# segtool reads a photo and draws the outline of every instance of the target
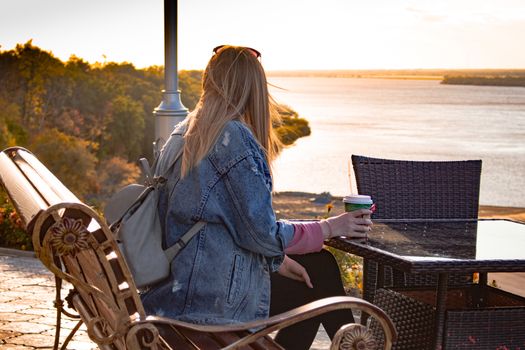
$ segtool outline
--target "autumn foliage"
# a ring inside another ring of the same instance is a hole
[[[77,56],[71,56],[67,62],[62,62],[51,53],[38,48],[30,41],[9,51],[0,51],[0,150],[14,145],[28,148],[74,193],[89,204],[100,208],[115,190],[138,179],[139,172],[136,162],[141,156],[152,160],[152,142],[154,138],[154,118],[152,112],[161,102],[164,79],[164,68],[155,66],[137,70],[131,63],[102,63],[90,64]],[[284,118],[282,125],[276,125],[278,132],[285,144],[289,144],[299,137],[309,134],[308,123],[289,108],[283,106],[281,110]],[[179,76],[182,103],[191,110],[195,107],[201,92],[201,81],[202,71],[180,71]],[[6,204],[4,193],[0,193],[0,207],[2,211],[0,230],[0,237],[7,237],[6,230],[16,231],[17,225],[6,217],[13,209]],[[301,126],[301,130],[293,130],[296,124]],[[0,245],[6,245],[2,238]],[[18,242],[18,246],[27,244]]]

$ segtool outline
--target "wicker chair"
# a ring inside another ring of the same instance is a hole
[[[480,177],[482,160],[452,161],[413,161],[372,158],[358,155],[352,155],[352,162],[359,193],[371,195],[378,208],[373,215],[375,219],[391,218],[396,219],[438,219],[448,218],[473,219],[478,217]],[[385,286],[391,285],[398,286],[435,286],[437,282],[436,276],[422,274],[410,275],[393,271],[389,267],[385,267],[384,276]],[[364,266],[364,274],[365,278],[363,296],[365,300],[373,301],[376,288],[377,268],[377,263],[365,259]],[[449,285],[466,285],[472,282],[472,275],[451,275],[449,279]]]

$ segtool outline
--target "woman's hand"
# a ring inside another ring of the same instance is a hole
[[[337,216],[320,221],[321,226],[324,238],[327,239],[338,236],[345,236],[351,238],[364,238],[371,229],[372,223],[370,216],[373,211],[366,209],[361,209],[348,212],[346,212]]]
[[[282,276],[306,283],[309,288],[314,288],[310,280],[308,273],[304,267],[294,260],[285,255],[284,260],[277,272]]]

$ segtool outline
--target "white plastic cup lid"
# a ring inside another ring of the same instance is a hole
[[[343,200],[344,203],[359,204],[373,204],[373,201],[369,195],[350,195],[344,197]]]

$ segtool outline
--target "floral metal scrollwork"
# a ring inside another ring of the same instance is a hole
[[[112,332],[112,329],[107,320],[99,316],[88,321],[86,325],[88,334],[90,338],[98,344],[110,344],[114,342],[116,338],[122,337],[126,330],[126,325],[120,325],[116,331]]]
[[[86,227],[83,223],[81,219],[76,219],[65,217],[51,227],[52,237],[51,235],[50,243],[57,255],[67,255],[69,254],[74,255],[80,251],[89,247],[88,242],[88,237],[89,233]]]
[[[340,328],[334,337],[332,343],[331,350],[373,350],[377,349],[377,343],[375,339],[372,334],[365,326],[356,324],[349,324]]]
[[[162,349],[161,344],[159,336],[159,332],[157,328],[152,324],[148,323],[142,323],[133,326],[128,332],[126,338],[126,345],[128,350],[155,349]]]

